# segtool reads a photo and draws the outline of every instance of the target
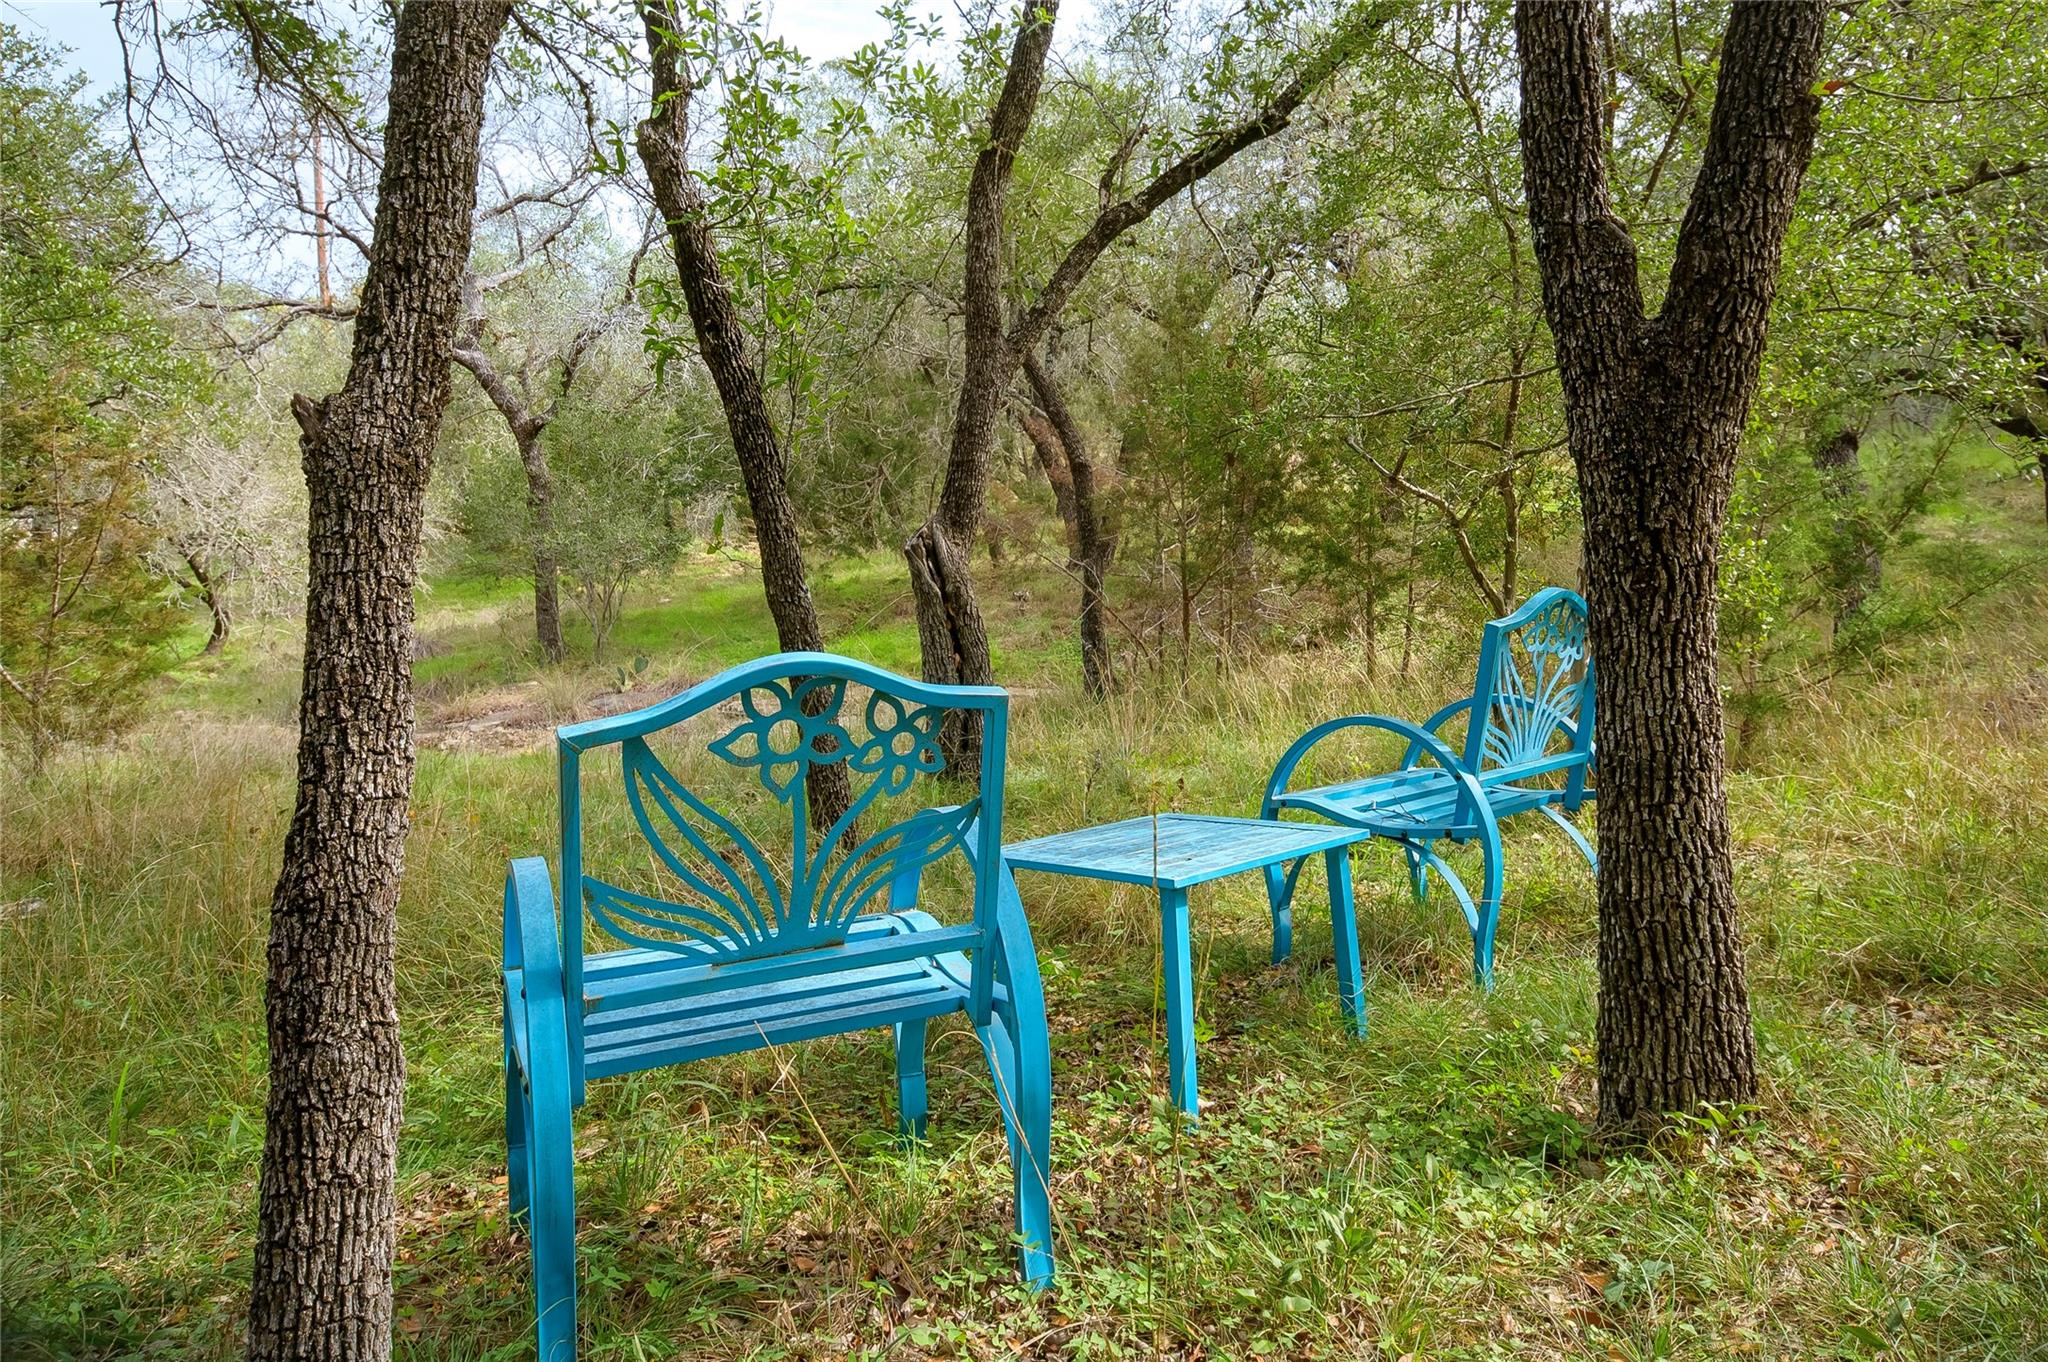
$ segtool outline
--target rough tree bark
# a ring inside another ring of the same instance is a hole
[[[993,458],[997,414],[1023,354],[1037,347],[1104,251],[1164,204],[1225,164],[1240,152],[1283,131],[1311,92],[1361,52],[1369,39],[1402,8],[1392,3],[1376,4],[1357,14],[1251,117],[1214,133],[1127,198],[1115,197],[1138,139],[1127,137],[1099,179],[1100,210],[1006,332],[1001,318],[1003,210],[1014,159],[1032,119],[1057,10],[1056,0],[1041,0],[1015,38],[1006,75],[968,188],[963,298],[966,360],[937,513],[905,545],[917,610],[923,670],[926,680],[984,684],[992,681],[985,625],[966,568],[968,547],[980,522]],[[959,759],[978,757],[979,731],[969,724],[941,735],[950,763],[965,770]]]
[[[1645,316],[1633,240],[1609,207],[1600,4],[1517,1],[1525,182],[1545,301],[1556,344],[1585,520],[1584,573],[1597,671],[1600,809],[1600,1003],[1597,1036],[1601,1123],[1608,1131],[1641,1131],[1706,1103],[1742,1103],[1756,1096],[1754,1041],[1734,895],[1717,664],[1716,579],[1719,541],[1741,430],[1756,386],[1782,245],[1817,128],[1816,72],[1826,6],[1818,0],[1737,0],[1728,22],[1706,154],[1683,221],[1662,312]]]
[[[1113,680],[1104,625],[1104,582],[1115,551],[1115,539],[1104,531],[1099,513],[1096,471],[1083,434],[1062,393],[1036,349],[1024,351],[1022,359],[1027,379],[1057,438],[1067,464],[1075,516],[1076,545],[1082,588],[1079,622],[1084,686],[1088,693],[1098,697],[1106,694]]]
[[[396,910],[414,765],[412,685],[413,595],[428,470],[451,383],[449,356],[470,242],[486,75],[510,0],[449,4],[412,0],[398,12],[373,245],[356,318],[350,368],[340,391],[322,400],[294,397],[309,498],[309,569],[297,797],[272,906],[266,1001],[270,1077],[247,1345],[251,1359],[384,1359],[391,1348],[396,1156],[404,1076],[394,974]]]
[[[804,567],[796,510],[787,490],[787,460],[767,405],[761,376],[748,354],[746,331],[720,260],[704,200],[687,160],[687,109],[694,87],[675,50],[680,25],[670,0],[643,0],[639,7],[649,41],[653,81],[652,110],[637,128],[636,147],[668,231],[700,354],[719,393],[747,494],[761,558],[765,594],[783,650],[821,651],[822,633]],[[806,785],[812,825],[821,830],[830,828],[852,800],[844,764],[812,766]]]

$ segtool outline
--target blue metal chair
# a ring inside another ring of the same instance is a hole
[[[1520,813],[1538,811],[1562,828],[1598,875],[1597,855],[1568,817],[1596,795],[1587,783],[1594,767],[1594,672],[1587,644],[1586,602],[1570,590],[1553,587],[1539,592],[1513,613],[1485,625],[1473,694],[1444,707],[1419,726],[1397,718],[1362,714],[1331,720],[1308,731],[1285,752],[1268,782],[1260,817],[1277,820],[1286,809],[1306,812],[1398,842],[1408,860],[1413,896],[1423,902],[1432,868],[1444,878],[1462,909],[1473,938],[1475,980],[1490,989],[1503,874],[1499,821]],[[1408,739],[1405,755],[1395,771],[1294,790],[1289,787],[1297,768],[1313,747],[1332,734],[1349,729],[1379,729]],[[1277,866],[1266,871],[1276,964],[1291,950],[1291,902],[1301,862],[1284,872]],[[1481,843],[1484,887],[1478,902],[1433,847],[1441,840]],[[1436,731],[1462,713],[1466,718],[1462,752],[1455,752]]]
[[[1022,906],[1000,853],[1007,697],[1000,688],[929,685],[827,653],[786,653],[739,666],[649,709],[559,729],[561,873],[570,898],[559,916],[545,860],[514,860],[505,891],[504,1038],[510,1212],[529,1227],[541,1362],[573,1359],[576,1335],[572,1114],[589,1080],[875,1026],[894,1029],[900,1129],[919,1138],[926,1124],[925,1031],[932,1017],[965,1011],[981,1038],[1009,1136],[1022,1277],[1036,1287],[1053,1278],[1048,1185],[1050,1062],[1042,987]],[[708,746],[714,756],[754,773],[791,820],[789,852],[772,857],[731,818],[682,784],[656,756],[647,739],[699,715],[721,722],[737,703],[738,721]],[[580,763],[585,754],[616,747],[631,815],[669,881],[660,895],[626,887],[587,871]],[[962,805],[926,809],[867,834],[848,850],[859,818],[944,767],[937,736],[946,710],[977,710],[984,721],[979,793]],[[973,888],[970,920],[948,927],[917,907],[924,867],[957,849],[967,857]],[[805,783],[814,768],[844,762],[855,790],[850,809],[821,833],[809,827]],[[585,955],[585,915],[622,948]]]

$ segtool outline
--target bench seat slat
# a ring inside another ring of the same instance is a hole
[[[968,988],[936,974],[926,972],[917,978],[875,988],[812,996],[790,1005],[710,1013],[621,1032],[606,1033],[589,1037],[586,1062],[591,1077],[607,1076],[808,1039],[899,1022],[931,1018],[966,1008]]]

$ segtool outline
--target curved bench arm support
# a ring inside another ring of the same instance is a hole
[[[553,886],[546,862],[538,857],[513,861],[507,877],[505,904],[507,965],[519,968],[519,991],[514,997],[508,978],[506,1005],[524,1018],[526,1053],[523,1074],[508,1074],[507,1097],[520,1109],[507,1115],[523,1126],[527,1216],[532,1253],[540,1362],[572,1362],[576,1336],[572,1111],[569,1042],[563,964],[558,936]]]
[[[1357,727],[1389,732],[1410,740],[1404,766],[1413,765],[1416,754],[1426,754],[1440,766],[1451,772],[1459,784],[1462,800],[1476,819],[1487,806],[1482,791],[1445,742],[1423,727],[1395,717],[1365,714],[1341,717],[1316,726],[1301,736],[1284,754],[1269,777],[1259,817],[1269,819],[1277,817],[1279,797],[1287,791],[1296,767],[1313,747],[1330,735]],[[1452,711],[1439,711],[1438,721]],[[1480,820],[1490,822],[1490,815]]]

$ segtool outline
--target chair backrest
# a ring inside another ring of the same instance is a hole
[[[878,895],[973,838],[973,924],[982,946],[993,940],[997,909],[1007,697],[1001,688],[930,685],[834,654],[780,653],[735,667],[647,709],[559,728],[563,961],[571,1000],[582,998],[583,914],[623,944],[674,953],[682,964],[717,965],[818,951],[813,969],[798,961],[776,971],[783,978],[831,969],[828,949],[845,942],[851,924]],[[791,820],[790,850],[772,856],[731,817],[677,779],[648,743],[648,737],[708,713],[724,731],[707,744],[710,754],[755,776]],[[628,806],[653,855],[672,877],[661,895],[638,892],[586,871],[580,762],[586,752],[617,746]],[[978,711],[984,718],[978,793],[959,806],[927,809],[849,842],[857,821],[884,796],[901,796],[921,777],[945,769],[938,736],[947,710]],[[811,828],[806,789],[817,769],[843,764],[851,787],[851,805],[829,828]],[[985,1009],[994,951],[974,950],[974,999]]]
[[[1473,773],[1499,768],[1556,769],[1590,753],[1593,736],[1593,666],[1588,644],[1586,602],[1565,588],[1551,587],[1538,592],[1512,613],[1485,625],[1464,756]]]

